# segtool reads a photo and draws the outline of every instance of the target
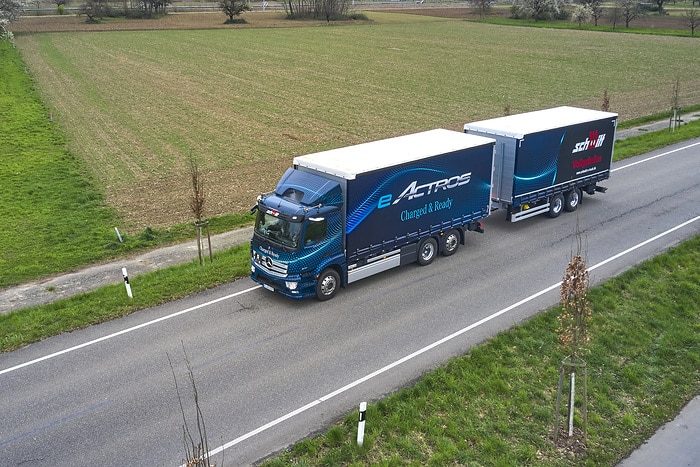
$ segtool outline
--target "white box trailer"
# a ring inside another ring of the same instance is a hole
[[[464,126],[464,132],[496,139],[492,195],[493,209],[506,208],[506,220],[514,222],[543,213],[549,213],[550,217],[557,217],[563,210],[574,211],[582,199],[583,191],[591,195],[606,190],[597,183],[609,178],[618,115],[614,113],[564,106],[469,123]]]

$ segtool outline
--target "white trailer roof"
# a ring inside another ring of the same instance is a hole
[[[489,133],[522,139],[525,135],[590,121],[599,120],[607,118],[617,118],[617,114],[608,112],[565,106],[524,113],[464,124],[464,131],[477,131],[481,133]]]
[[[428,131],[381,140],[295,157],[293,165],[312,169],[350,180],[355,179],[358,174],[369,172],[443,154],[491,143],[492,139],[444,129],[436,129]]]

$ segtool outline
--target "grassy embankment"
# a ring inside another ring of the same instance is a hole
[[[348,414],[344,420],[316,438],[299,442],[289,452],[267,462],[265,466],[302,465],[540,465],[544,466],[615,465],[652,434],[659,426],[673,417],[684,404],[700,392],[700,237],[697,237],[591,290],[592,316],[587,356],[588,438],[585,451],[556,448],[551,440],[559,365],[565,356],[557,340],[558,308],[554,308],[496,337],[424,376],[418,383],[368,407],[364,447],[356,446],[357,413]],[[580,412],[576,419],[576,427],[581,428]]]
[[[135,236],[121,231],[124,242],[119,242],[114,227],[121,224],[120,214],[105,203],[104,196],[83,160],[66,150],[66,141],[61,129],[52,122],[50,112],[41,100],[18,52],[9,42],[0,41],[0,173],[0,271],[0,287],[21,283],[49,274],[66,271],[107,258],[193,237],[194,230],[191,224],[183,224],[165,229],[145,229]],[[211,229],[216,232],[247,222],[249,216],[239,215],[212,219]]]

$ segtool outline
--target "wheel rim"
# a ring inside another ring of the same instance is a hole
[[[573,191],[570,197],[569,204],[570,207],[573,208],[577,207],[577,206],[579,202],[579,195],[577,191]]]
[[[435,253],[435,248],[432,242],[426,242],[423,246],[421,253],[421,258],[422,256],[423,261],[427,261],[431,260]]]
[[[562,209],[563,204],[561,198],[557,197],[553,200],[553,202],[552,209],[554,213],[559,213]]]
[[[458,244],[458,239],[456,234],[453,233],[448,235],[445,241],[445,248],[448,252],[452,252],[453,251],[457,248]]]
[[[337,284],[335,279],[332,275],[328,275],[323,278],[321,285],[321,291],[324,296],[328,296],[333,294],[336,288]]]

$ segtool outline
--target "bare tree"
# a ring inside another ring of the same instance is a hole
[[[700,25],[700,12],[696,8],[692,8],[684,11],[683,16],[686,24],[690,30],[693,36],[695,31]]]
[[[606,112],[609,111],[610,107],[610,100],[609,96],[608,91],[607,89],[604,90],[603,101],[601,106],[601,110]]]
[[[568,433],[569,437],[573,436],[574,407],[575,403],[575,383],[577,370],[581,370],[583,385],[583,435],[585,441],[587,428],[586,364],[582,357],[584,352],[585,344],[589,341],[588,326],[591,316],[591,308],[588,300],[589,276],[585,261],[582,256],[581,234],[577,223],[576,231],[577,251],[573,256],[568,265],[561,285],[560,296],[561,310],[559,327],[558,331],[560,344],[570,353],[561,364],[560,371],[559,386],[555,411],[555,431],[554,438],[556,443],[559,432],[559,409],[564,377],[567,371],[570,379],[569,394]]]
[[[283,3],[286,13],[289,18],[324,18],[329,20],[346,16],[349,8],[350,0],[285,0]]]
[[[209,455],[209,448],[207,434],[203,416],[199,402],[199,396],[195,382],[194,375],[190,361],[185,350],[184,343],[182,343],[184,359],[186,366],[188,378],[192,390],[195,409],[197,431],[194,436],[189,426],[179,386],[172,361],[166,352],[175,383],[175,388],[183,420],[183,442],[185,453],[185,467],[213,467]]]
[[[194,158],[190,156],[189,163],[190,177],[192,189],[192,195],[190,199],[190,207],[195,219],[195,226],[197,233],[198,256],[199,256],[200,265],[203,264],[202,255],[203,243],[202,229],[206,228],[207,238],[209,250],[210,262],[213,260],[210,231],[208,221],[202,221],[204,210],[204,206],[206,198],[204,187],[204,179]]]
[[[494,3],[494,0],[470,0],[471,5],[478,11],[480,18],[484,18],[486,16],[491,14],[491,8]]]
[[[617,7],[619,8],[619,12],[620,16],[624,19],[626,28],[629,28],[630,22],[639,17],[644,15],[644,12],[641,8],[639,4],[636,0],[617,0]]]
[[[79,8],[78,13],[79,16],[83,15],[87,16],[89,22],[98,22],[99,19],[110,16],[111,12],[111,8],[107,0],[85,0],[85,3]]]
[[[591,10],[591,14],[594,21],[594,25],[597,26],[599,21],[604,15],[604,9],[602,5],[602,0],[585,0],[585,4],[589,6]]]
[[[654,2],[657,6],[657,10],[659,15],[665,14],[665,9],[664,11],[663,5],[665,2],[665,0],[654,0]]]

